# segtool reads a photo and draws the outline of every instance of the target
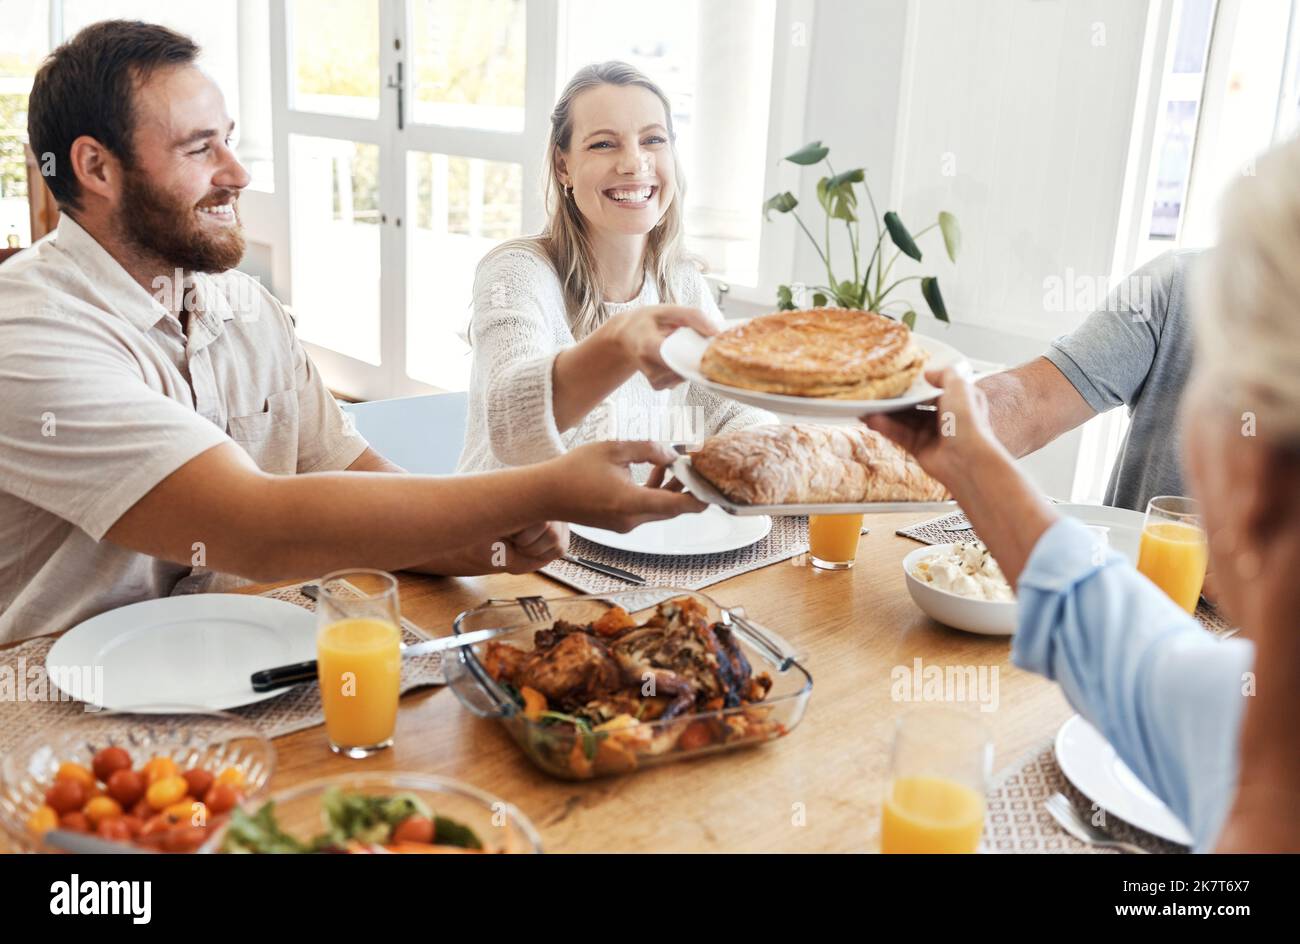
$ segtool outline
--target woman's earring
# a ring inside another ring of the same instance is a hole
[[[567,199],[572,200],[573,198],[573,189],[572,185],[568,185],[570,186],[565,187],[565,195]]]

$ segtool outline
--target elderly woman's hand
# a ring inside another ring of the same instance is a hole
[[[992,431],[988,417],[988,405],[984,392],[953,369],[927,371],[925,379],[943,391],[932,410],[909,410],[897,413],[871,415],[863,419],[866,425],[891,439],[913,455],[925,470],[952,490],[961,476],[975,474],[993,458],[997,466],[1010,459]]]

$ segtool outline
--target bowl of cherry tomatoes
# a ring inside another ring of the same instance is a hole
[[[270,742],[248,723],[231,714],[186,706],[158,705],[111,711],[86,712],[73,722],[29,737],[0,760],[0,823],[21,849],[32,851],[55,851],[43,839],[50,830],[65,830],[162,852],[192,852],[198,849],[238,805],[261,795],[274,772],[275,754]]]

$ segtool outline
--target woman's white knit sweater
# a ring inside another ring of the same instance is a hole
[[[695,441],[721,431],[776,421],[774,415],[718,396],[688,381],[670,390],[655,391],[642,373],[635,374],[570,430],[559,432],[553,410],[553,362],[559,352],[577,343],[571,329],[560,280],[548,262],[527,248],[513,247],[491,253],[479,266],[474,284],[474,306],[470,332],[473,354],[466,440],[457,471],[476,472],[529,464],[552,458],[582,443],[613,439],[650,439],[664,441]],[[700,308],[720,327],[724,321],[700,271],[684,262],[674,275],[678,304]],[[637,308],[660,303],[652,278],[646,278],[640,296],[627,303],[605,303],[611,320]]]

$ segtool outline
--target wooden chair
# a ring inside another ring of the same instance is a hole
[[[33,243],[57,227],[59,215],[59,211],[53,195],[45,184],[39,163],[29,144],[25,144],[29,208],[30,213],[31,239]]]

